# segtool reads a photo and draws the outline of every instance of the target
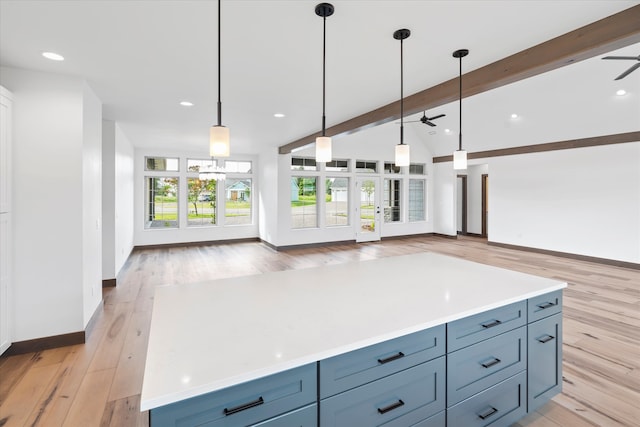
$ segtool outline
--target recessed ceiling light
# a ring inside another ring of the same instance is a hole
[[[53,52],[43,52],[42,55],[44,57],[51,60],[58,61],[63,61],[64,59],[65,58],[61,55]]]
[[[446,129],[443,131],[447,134],[450,134],[451,133],[451,129]]]
[[[514,113],[512,113],[511,116],[512,119],[517,119],[519,117],[518,114]]]
[[[180,104],[182,106],[189,107],[194,106],[194,104],[188,101],[181,101]]]
[[[624,96],[627,92],[623,89],[621,89],[616,92],[616,95],[620,96]]]
[[[274,116],[276,118],[281,118],[285,117],[285,114],[281,113],[275,113]]]

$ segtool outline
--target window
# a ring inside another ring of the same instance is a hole
[[[162,171],[177,172],[179,169],[179,158],[151,157],[145,157],[145,170],[150,171]]]
[[[291,182],[291,206],[292,228],[310,228],[317,227],[317,204],[316,199],[317,177],[292,177]]]
[[[377,162],[371,161],[362,161],[358,160],[357,162],[356,160],[356,172],[361,173],[373,173],[377,172]]]
[[[224,181],[225,185],[225,225],[246,225],[252,223],[251,206],[251,202],[252,182],[250,178],[244,179],[228,179]],[[231,162],[225,162],[226,165]],[[233,162],[237,164],[242,162]],[[249,171],[250,169],[250,161],[249,163]]]
[[[212,169],[217,168],[217,161],[213,159],[187,159],[187,172],[200,172],[201,170]]]
[[[426,181],[422,179],[410,179],[409,182],[408,209],[409,221],[425,221],[425,185]]]
[[[252,173],[252,161],[232,161],[228,160],[224,162],[224,171],[228,173]]]
[[[385,179],[383,192],[384,196],[383,207],[384,205],[384,223],[394,222],[398,222],[401,220],[400,215],[401,180],[397,179]]]
[[[410,164],[409,169],[409,173],[411,174],[424,175],[425,173],[425,165],[423,164]]]
[[[349,164],[348,160],[332,160],[334,161],[327,162],[326,165],[326,171],[333,172],[348,172],[349,170]]]
[[[326,180],[326,211],[325,220],[326,226],[340,226],[349,224],[348,212],[349,190],[349,178],[344,178],[328,177]]]
[[[310,158],[306,158],[292,157],[291,166],[291,170],[306,171],[316,171],[317,169],[316,163],[315,159]]]
[[[187,178],[188,203],[187,204],[187,226],[208,226],[216,224],[216,217],[217,199],[216,195],[218,181],[214,180],[201,180],[198,178]]]
[[[164,228],[178,228],[178,177],[145,177],[145,229]]]
[[[384,165],[384,172],[388,174],[399,174],[401,171],[400,167],[395,165],[394,163],[385,162]]]

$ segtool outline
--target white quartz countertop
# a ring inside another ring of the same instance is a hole
[[[432,253],[422,253],[358,262],[232,278],[194,284],[161,286],[156,289],[141,399],[141,410],[148,410],[323,359],[566,287],[566,283]]]

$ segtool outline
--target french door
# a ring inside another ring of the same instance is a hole
[[[381,186],[379,177],[359,177],[355,183],[355,210],[356,242],[361,242],[376,241],[380,240],[381,219],[380,210],[380,188]]]

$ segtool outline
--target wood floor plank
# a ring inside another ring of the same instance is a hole
[[[140,411],[140,395],[135,395],[116,400],[112,400],[108,402],[100,422],[100,427],[148,427],[149,423],[147,411],[143,412]]]
[[[63,424],[63,426],[73,427],[80,426],[88,427],[99,426],[106,406],[109,392],[113,379],[115,368],[87,372],[80,385],[75,399]]]

